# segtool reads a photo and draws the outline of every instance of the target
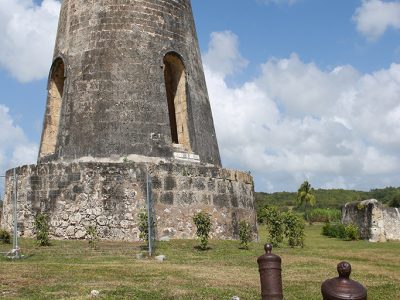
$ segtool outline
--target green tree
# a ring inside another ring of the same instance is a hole
[[[148,243],[149,234],[148,229],[148,215],[146,211],[145,210],[141,210],[138,215],[139,219],[139,232],[140,230],[139,238],[147,242]]]
[[[200,239],[200,247],[203,251],[207,249],[209,234],[211,230],[212,225],[211,221],[211,217],[208,213],[201,211],[203,212],[196,213],[193,218],[193,220],[197,228],[197,232],[196,233],[197,235]]]
[[[288,240],[288,245],[293,248],[294,247],[299,246],[303,248],[304,246],[304,242],[305,234],[304,232],[305,228],[304,219],[296,215],[291,211],[282,214],[284,233],[286,237]]]
[[[283,228],[283,224],[282,215],[276,207],[271,206],[266,208],[265,207],[265,212],[266,216],[264,221],[267,226],[268,240],[274,247],[278,247],[283,240],[283,234],[284,236]]]
[[[99,240],[97,233],[96,227],[94,226],[89,226],[86,228],[87,234],[88,242],[91,249],[97,249],[97,245]]]
[[[40,213],[38,213],[35,217],[35,221],[34,226],[36,235],[36,239],[39,246],[50,246],[49,231],[49,218],[46,214]]]
[[[314,190],[311,186],[311,185],[308,181],[304,181],[299,188],[297,194],[296,200],[298,207],[304,206],[305,208],[305,217],[307,221],[310,221],[309,214],[309,207],[311,207],[315,206],[316,202],[316,198],[314,194]]]
[[[239,223],[239,235],[241,243],[244,249],[248,250],[249,248],[248,246],[249,244],[252,240],[252,230],[251,225],[247,222],[243,220]]]

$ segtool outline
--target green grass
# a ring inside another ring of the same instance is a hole
[[[137,260],[135,254],[140,252],[140,243],[112,242],[99,242],[99,250],[90,250],[86,241],[53,241],[51,247],[40,248],[36,246],[33,240],[21,240],[21,247],[27,258],[17,261],[10,261],[0,258],[0,297],[7,299],[89,299],[91,290],[96,289],[100,291],[101,299],[228,299],[237,294],[241,299],[260,299],[259,273],[256,258],[263,253],[263,247],[265,232],[264,228],[260,227],[261,243],[251,243],[249,251],[239,249],[239,241],[210,241],[211,250],[205,251],[196,250],[197,241],[183,240],[159,243],[157,252],[167,256],[167,261],[160,263],[150,259]],[[349,261],[353,268],[352,278],[368,287],[368,299],[375,300],[400,299],[400,243],[384,243],[374,244],[363,241],[347,242],[320,236],[321,225],[307,226],[306,245],[304,249],[277,248],[273,251],[283,258],[283,279],[285,299],[320,299],[320,285],[324,280],[337,276],[336,265],[343,260]],[[10,245],[0,245],[0,251],[10,250]]]

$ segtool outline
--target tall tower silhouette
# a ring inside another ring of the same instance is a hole
[[[106,158],[113,156],[125,157],[131,155],[150,157],[173,158],[175,152],[197,154],[201,162],[220,165],[220,158],[198,45],[190,1],[186,0],[118,1],[93,1],[63,0],[53,61],[50,75],[48,99],[39,156],[39,161],[79,159],[83,157]]]
[[[32,236],[35,216],[39,213],[48,214],[52,238],[69,239],[85,239],[88,226],[95,227],[99,237],[104,239],[135,240],[139,238],[139,215],[145,209],[149,210],[157,225],[156,238],[191,238],[196,232],[192,219],[195,213],[202,210],[211,214],[213,226],[212,236],[216,238],[236,238],[238,233],[238,223],[242,220],[250,221],[256,234],[253,178],[247,173],[222,168],[194,23],[190,0],[64,0],[62,4],[53,59],[48,80],[48,93],[39,154],[37,164],[15,168],[17,188],[19,233],[25,236]],[[6,172],[6,191],[1,227],[8,229],[12,227],[14,169]]]

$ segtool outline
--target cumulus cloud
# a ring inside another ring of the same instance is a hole
[[[0,0],[0,34],[2,38],[0,40],[0,67],[8,71],[19,81],[24,82],[39,79],[46,77],[49,71],[49,63],[51,60],[57,28],[59,9],[60,11],[60,2],[56,0],[43,0],[40,5],[36,4],[31,0]]]
[[[375,186],[398,185],[400,139],[400,64],[393,64],[388,68],[369,74],[361,74],[351,66],[338,66],[330,71],[322,70],[313,63],[305,63],[295,53],[287,58],[272,58],[262,65],[260,75],[238,87],[230,87],[226,82],[226,76],[230,75],[236,61],[242,59],[238,46],[238,38],[231,33],[212,34],[209,50],[204,57],[213,57],[214,51],[218,53],[232,44],[236,49],[230,49],[228,53],[235,53],[223,64],[208,65],[213,61],[205,59],[205,70],[219,143],[224,165],[245,170],[251,170],[256,179],[256,190],[295,190],[303,180],[308,179],[316,186],[367,189]]]
[[[353,17],[353,19],[356,23],[358,31],[367,37],[368,39],[373,41],[376,40],[383,35],[388,28],[400,29],[400,2],[396,1],[387,2],[380,0],[363,0],[361,6],[357,8],[357,9]]]
[[[29,141],[21,128],[15,124],[9,113],[9,109],[5,106],[0,104],[0,174],[3,173],[7,169],[20,165],[33,163],[37,157],[38,149],[37,145]]]
[[[239,51],[239,41],[238,37],[229,31],[224,31],[222,32],[213,32],[211,35],[211,39],[209,45],[209,51],[203,56],[203,60],[206,65],[214,72],[218,73],[222,76],[231,75],[247,66],[248,62],[247,60],[243,58]]]

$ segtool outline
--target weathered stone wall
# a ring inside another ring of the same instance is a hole
[[[191,145],[184,147],[199,155],[201,162],[217,165],[221,165],[213,121],[193,18],[190,0],[63,0],[54,54],[54,59],[62,59],[65,66],[65,83],[62,101],[58,135],[54,154],[45,153],[40,158],[41,162],[58,160],[71,161],[84,157],[105,158],[113,156],[125,157],[133,154],[151,157],[172,158],[174,150],[172,141],[166,88],[164,76],[165,65],[163,60],[166,54],[173,52],[181,58],[185,69],[186,100],[187,130],[184,142]],[[44,128],[49,121],[46,117]]]
[[[400,240],[400,208],[391,208],[385,207],[375,199],[372,199],[359,202],[349,203],[342,208],[342,223],[347,224],[356,224],[360,229],[362,238],[367,239],[373,242],[381,242],[389,240]]]
[[[150,164],[128,162],[124,163],[74,163],[68,164],[52,163],[24,166],[16,169],[18,177],[18,220],[20,235],[32,238],[34,217],[39,212],[44,212],[50,216],[51,233],[54,238],[67,239],[85,239],[87,226],[95,226],[100,238],[120,240],[138,240],[138,214],[146,205],[146,175],[147,169],[152,178],[157,230],[157,238],[167,237],[174,238],[190,238],[195,236],[195,227],[192,222],[193,214],[203,209],[212,215],[213,228],[212,237],[226,239],[237,238],[239,220],[248,220],[256,233],[256,219],[253,200],[254,196],[252,177],[245,173],[200,165],[169,163]],[[2,227],[10,230],[12,226],[12,169],[7,174]]]

